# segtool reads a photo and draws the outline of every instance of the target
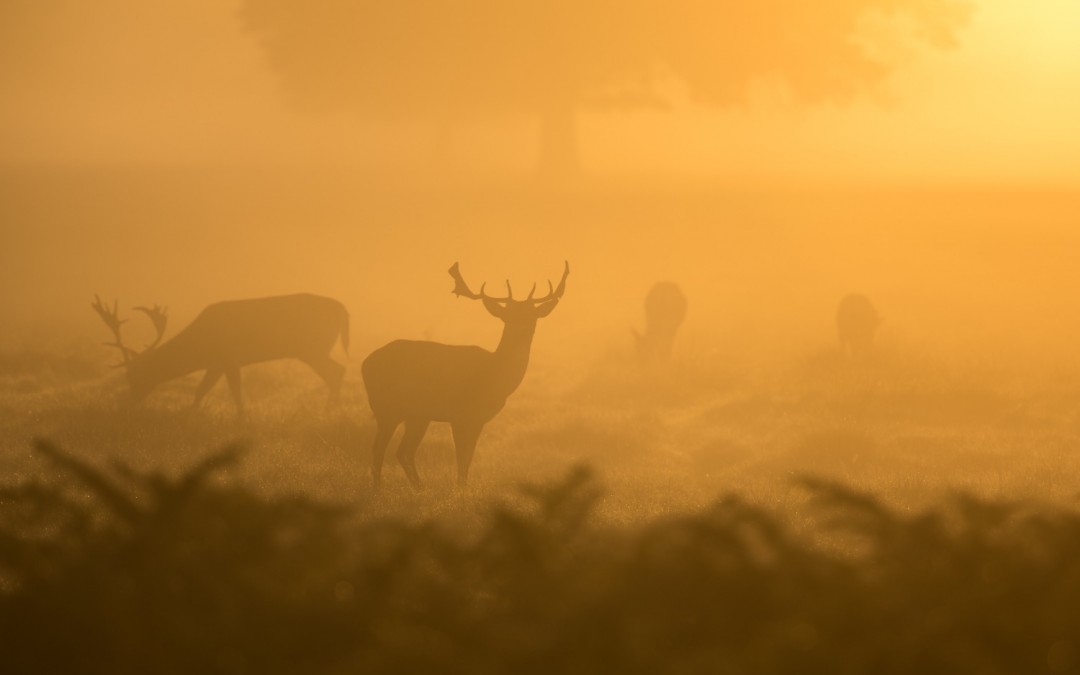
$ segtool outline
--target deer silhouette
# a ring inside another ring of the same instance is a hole
[[[646,297],[644,304],[646,320],[645,334],[634,331],[635,340],[639,362],[645,364],[669,361],[675,337],[687,313],[687,299],[678,285],[672,282],[658,282],[650,290]]]
[[[882,321],[870,300],[863,294],[853,293],[842,298],[839,304],[836,317],[837,331],[841,351],[853,357],[858,357],[869,353],[877,329]]]
[[[330,351],[339,338],[347,354],[349,339],[349,315],[344,305],[334,299],[308,294],[293,295],[220,302],[208,306],[185,328],[169,340],[161,344],[168,321],[166,309],[159,306],[134,308],[150,317],[157,333],[155,341],[140,353],[122,344],[121,327],[128,320],[119,318],[117,302],[110,308],[96,296],[92,307],[112,331],[115,341],[107,344],[120,350],[123,360],[119,365],[125,368],[133,399],[142,400],[159,384],[204,369],[205,374],[195,393],[194,406],[200,405],[204,395],[225,375],[239,415],[244,415],[240,367],[253,363],[286,358],[295,358],[309,365],[329,386],[331,404],[338,399],[345,368],[329,357]]]
[[[385,451],[398,425],[405,424],[405,432],[397,450],[397,457],[412,485],[418,489],[420,481],[415,465],[415,454],[431,422],[450,422],[456,451],[459,486],[465,486],[475,449],[483,427],[502,409],[509,395],[517,389],[526,372],[537,321],[547,316],[555,309],[564,293],[569,267],[567,262],[558,288],[553,288],[550,281],[548,295],[535,299],[536,284],[525,300],[515,300],[508,280],[506,297],[494,298],[486,295],[484,284],[476,294],[468,288],[456,263],[447,270],[455,282],[454,295],[481,301],[486,310],[504,323],[502,337],[494,352],[475,346],[448,345],[427,341],[396,340],[374,351],[362,364],[362,376],[377,426],[372,453],[372,473],[375,486],[379,487]]]

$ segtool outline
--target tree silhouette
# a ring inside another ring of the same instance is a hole
[[[540,169],[550,175],[563,175],[577,171],[576,112],[583,107],[628,109],[667,105],[675,88],[695,103],[714,107],[740,104],[761,83],[781,86],[794,103],[844,102],[889,74],[915,43],[949,47],[968,14],[967,0],[648,0],[619,1],[605,0],[328,0],[306,3],[293,0],[245,0],[241,15],[267,53],[294,105],[305,110],[354,110],[364,115],[437,120],[481,113],[522,113],[540,116]]]

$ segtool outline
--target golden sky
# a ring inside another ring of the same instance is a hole
[[[1074,186],[1080,178],[1080,2],[1073,0],[977,0],[977,10],[955,51],[919,51],[882,89],[850,105],[799,109],[764,102],[718,111],[679,105],[667,112],[585,113],[581,118],[585,166],[599,174],[656,172],[670,177],[719,175],[736,180],[782,177],[827,182],[973,183]],[[286,161],[295,159],[359,161],[421,153],[429,141],[414,129],[364,125],[349,116],[306,117],[289,110],[253,39],[242,30],[236,3],[210,0],[145,3],[138,0],[105,0],[77,4],[50,22],[8,40],[0,70],[0,161],[101,163]],[[535,138],[527,123],[477,123],[457,131],[458,160],[489,166],[527,167],[533,157]]]

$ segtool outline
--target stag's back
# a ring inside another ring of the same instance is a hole
[[[370,405],[377,418],[398,421],[411,419],[445,421],[469,418],[489,419],[501,409],[506,397],[500,394],[493,385],[496,376],[492,353],[477,346],[457,346],[424,341],[396,340],[372,352],[362,363],[362,374]]]
[[[325,356],[339,338],[347,351],[349,338],[349,321],[346,307],[336,300],[311,294],[290,295],[220,302],[207,306],[189,326],[179,333],[171,342],[183,348],[201,350],[223,364],[236,365],[280,358],[303,358]]]

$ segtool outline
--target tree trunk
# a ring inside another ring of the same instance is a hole
[[[568,99],[551,103],[541,111],[538,165],[538,171],[543,180],[555,183],[566,183],[574,181],[580,174],[580,168],[577,120],[577,111],[573,101]]]

